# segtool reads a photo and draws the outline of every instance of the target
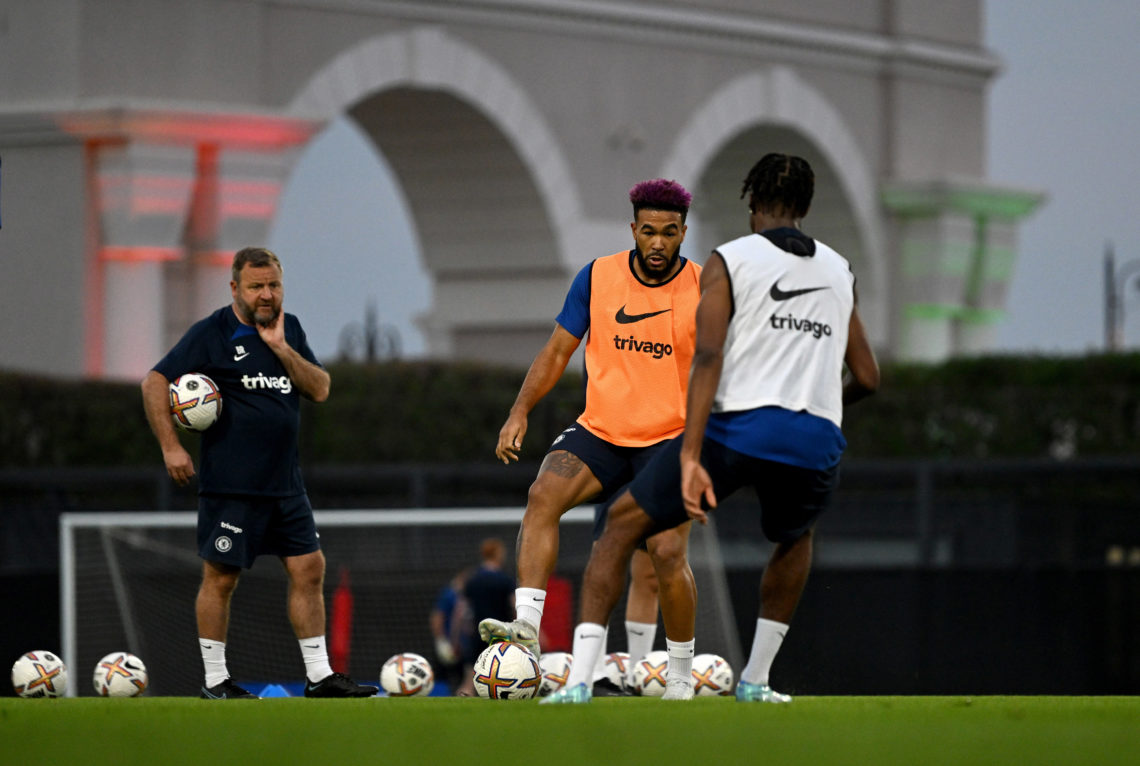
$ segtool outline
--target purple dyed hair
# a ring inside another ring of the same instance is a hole
[[[640,182],[630,189],[629,197],[632,204],[635,218],[640,210],[645,209],[671,211],[680,213],[683,222],[687,214],[693,196],[680,184],[675,181],[659,178]]]

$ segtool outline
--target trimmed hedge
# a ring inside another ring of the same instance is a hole
[[[956,360],[940,365],[884,365],[881,392],[848,411],[844,427],[851,457],[1067,457],[1140,453],[1140,354],[1067,357],[989,357]],[[310,464],[489,462],[499,430],[522,380],[523,371],[478,365],[428,362],[397,362],[371,365],[332,364],[333,392],[327,404],[303,406],[302,455]],[[54,380],[10,373],[0,375],[0,467],[95,466],[154,466],[161,458],[143,414],[139,389],[135,384]],[[532,413],[521,459],[540,460],[551,439],[580,413],[583,399],[581,374],[568,372]],[[186,445],[193,450],[195,438],[186,436]]]

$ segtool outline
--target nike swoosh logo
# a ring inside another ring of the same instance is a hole
[[[620,308],[615,317],[616,321],[620,324],[626,324],[638,322],[643,320],[649,318],[671,311],[671,309],[666,309],[654,312],[632,315],[626,314],[624,306]]]
[[[233,358],[235,362],[236,361],[240,361],[249,355],[252,352],[246,352],[243,354],[235,354]]]
[[[641,635],[645,635],[645,630],[631,629],[628,632],[634,635],[641,636]]]
[[[778,280],[773,285],[770,291],[770,295],[773,300],[782,301],[802,295],[820,290],[827,289],[827,286],[787,290],[787,291],[779,289]]]
[[[305,648],[318,649],[320,648],[319,645],[305,645],[304,644]]]

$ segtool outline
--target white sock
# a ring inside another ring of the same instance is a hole
[[[575,627],[572,651],[575,660],[573,664],[565,686],[570,687],[582,683],[592,686],[592,674],[598,659],[604,647],[606,629],[603,625],[592,623],[581,623]]]
[[[647,623],[635,622],[626,620],[625,625],[627,636],[627,644],[629,656],[629,668],[635,667],[653,648],[658,623]]]
[[[230,677],[226,664],[225,651],[225,643],[199,637],[199,642],[205,673],[205,687],[210,688],[221,683]]]
[[[516,617],[533,625],[536,631],[541,627],[546,591],[541,589],[529,588],[517,588],[515,592],[515,599]]]
[[[592,676],[592,680],[595,682],[606,676],[606,662],[608,655],[608,626],[607,626],[602,638],[600,650],[596,659]]]
[[[695,639],[683,642],[676,642],[666,638],[668,661],[667,682],[677,679],[683,680],[690,684],[692,683],[692,663],[695,652]]]
[[[298,640],[306,670],[306,676],[310,682],[316,683],[332,675],[333,671],[330,665],[326,647],[325,635]]]
[[[753,684],[767,685],[769,681],[769,671],[789,626],[786,624],[765,619],[759,617],[748,663],[741,673],[740,680]]]

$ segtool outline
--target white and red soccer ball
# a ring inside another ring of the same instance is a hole
[[[659,697],[665,693],[668,667],[668,653],[664,650],[656,650],[650,652],[634,666],[632,674],[632,684],[634,693],[642,696]]]
[[[692,667],[692,672],[695,696],[729,696],[733,694],[734,688],[734,672],[728,662],[721,656],[709,653],[694,656]]]
[[[409,652],[392,655],[383,665],[380,674],[380,685],[389,697],[429,696],[434,686],[434,672],[428,660],[421,655]]]
[[[537,696],[544,697],[560,689],[565,685],[572,668],[574,659],[572,654],[564,652],[543,653],[539,661],[540,670],[542,675]]]
[[[176,428],[190,432],[202,432],[215,423],[220,415],[222,407],[222,398],[216,383],[206,375],[199,373],[187,373],[174,380],[169,386],[171,417]]]
[[[11,673],[11,679],[14,690],[18,696],[28,698],[49,698],[60,697],[66,692],[68,677],[66,665],[60,657],[53,652],[42,650],[34,650],[23,655],[14,663]]]
[[[486,699],[507,700],[529,699],[538,695],[542,674],[538,661],[530,650],[520,644],[504,641],[491,644],[481,653],[474,666],[473,681],[478,696]]]
[[[632,671],[630,665],[630,658],[628,652],[611,652],[605,656],[602,666],[602,677],[593,679],[597,682],[603,678],[607,680],[617,689],[625,689],[629,688]]]
[[[105,655],[94,668],[93,683],[96,694],[106,697],[135,697],[140,695],[148,688],[149,676],[145,664],[136,656],[128,652],[120,651]]]

